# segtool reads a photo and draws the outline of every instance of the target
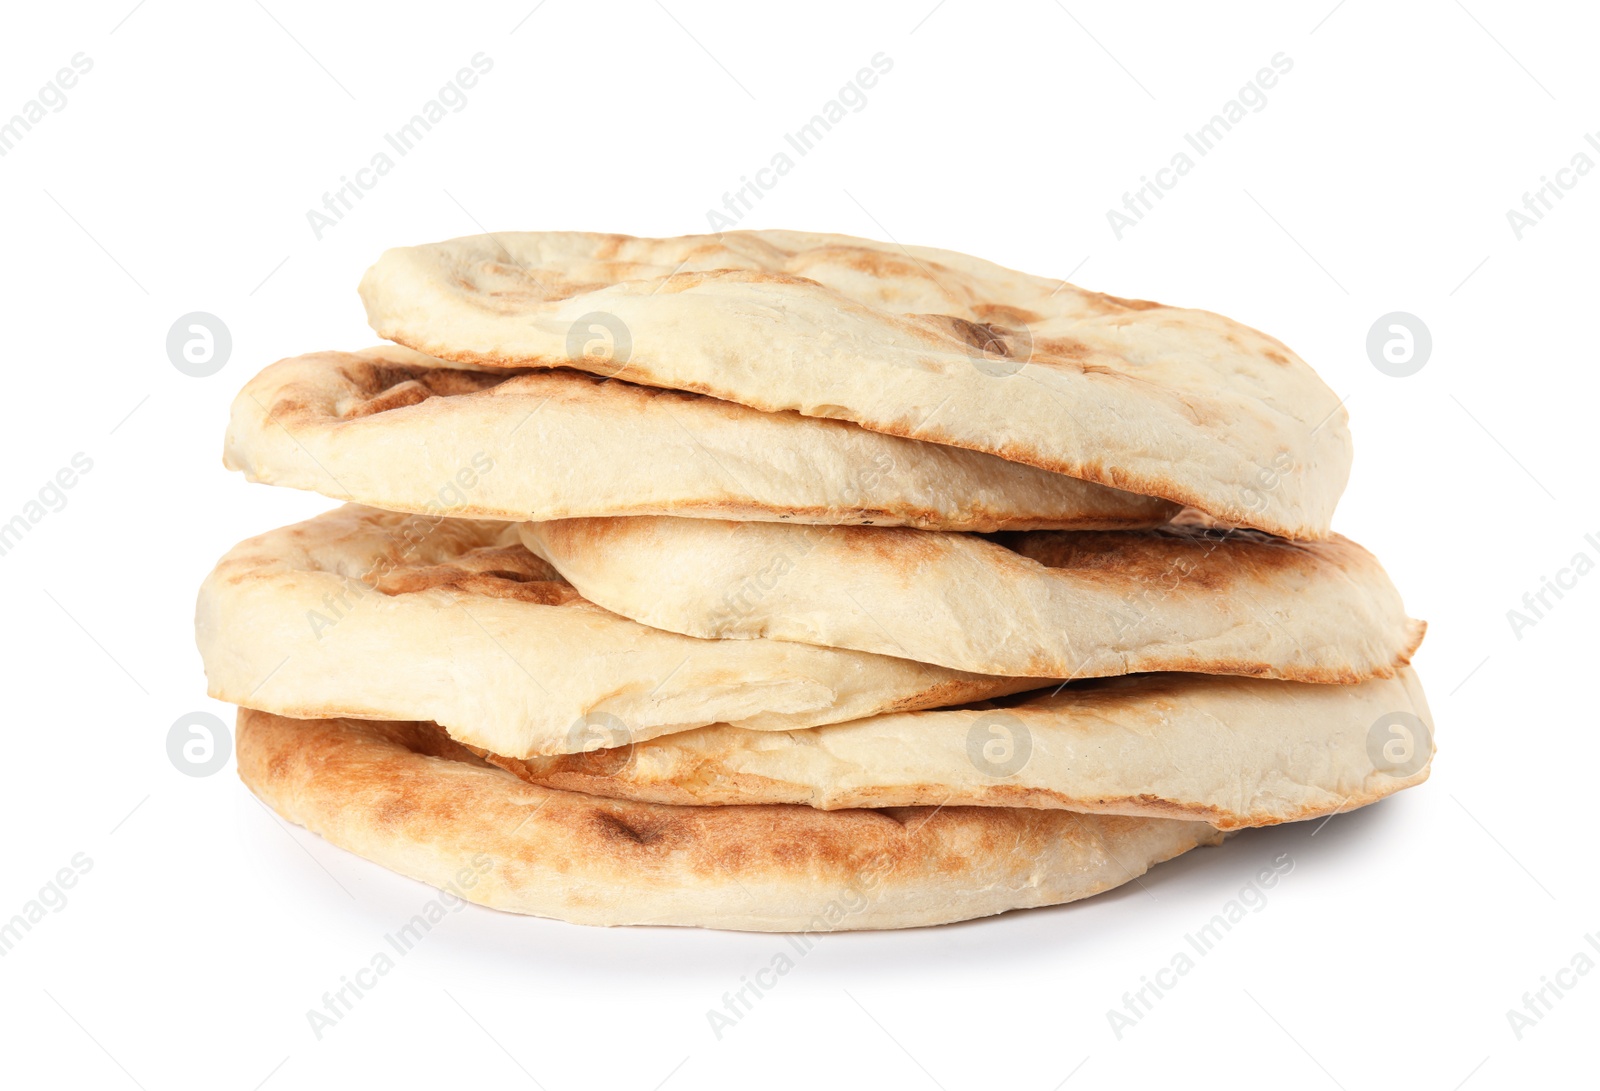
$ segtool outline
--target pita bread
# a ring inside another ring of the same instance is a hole
[[[967,534],[878,527],[817,527],[657,517],[564,520],[523,524],[522,539],[591,601],[648,625],[703,638],[771,638],[887,654],[984,674],[1072,678],[1167,670],[1236,674],[1345,684],[1390,674],[1414,652],[1426,627],[1407,617],[1399,595],[1373,555],[1344,538],[1298,543],[1251,531],[1209,527],[1202,516],[1157,529],[1134,532],[1033,532],[988,539]]]
[[[816,523],[873,523],[970,530],[1157,525],[1177,511],[1172,504],[960,449],[884,435],[841,422],[810,419],[794,413],[766,413],[699,395],[655,390],[566,370],[514,374],[445,363],[394,345],[355,353],[323,352],[277,362],[250,381],[233,403],[224,462],[256,481],[285,485],[394,510],[514,520],[614,514],[660,514]]]
[[[1347,687],[1188,674],[1139,675],[1077,683],[1063,689],[967,709],[909,712],[784,733],[754,733],[720,725],[660,738],[628,748],[524,761],[488,755],[488,759],[531,783],[598,795],[671,804],[804,804],[825,809],[925,805],[1060,808],[1093,813],[1200,820],[1225,829],[1303,820],[1360,807],[1427,779],[1433,751],[1431,717],[1419,683],[1409,667],[1394,677]]]
[[[1101,295],[948,251],[880,243],[844,236],[781,231],[741,232],[663,239],[576,233],[500,233],[387,251],[360,283],[370,325],[379,335],[438,357],[495,368],[570,366],[658,387],[698,392],[761,409],[848,420],[877,431],[986,452],[1055,472],[1197,507],[1227,522],[1293,537],[1324,537],[1350,468],[1351,443],[1341,403],[1306,364],[1278,341],[1217,314]]]
[[[247,786],[278,813],[341,846],[393,870],[494,908],[597,925],[648,924],[798,932],[923,926],[1074,900],[1118,886],[1164,860],[1222,836],[1202,823],[1003,808],[929,808],[825,812],[803,807],[674,807],[618,801],[534,787],[483,763],[428,724],[337,720],[293,720],[241,709],[237,730],[237,768]]]
[[[723,721],[762,731],[804,727],[896,709],[937,707],[1036,687],[1044,680],[993,679],[883,656],[777,641],[703,641],[650,628],[593,606],[518,543],[515,524],[409,516],[351,505],[246,541],[225,555],[200,590],[195,629],[213,698],[299,717],[424,718],[438,722],[464,741],[513,757],[588,750]]]

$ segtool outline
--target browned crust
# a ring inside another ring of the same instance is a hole
[[[703,924],[779,931],[810,919],[832,894],[859,886],[865,874],[880,877],[865,909],[837,927],[891,927],[929,924],[1085,896],[1132,878],[1144,867],[1200,844],[1217,843],[1221,834],[1202,824],[1015,808],[927,807],[824,811],[801,806],[676,807],[595,797],[531,786],[488,766],[430,724],[339,720],[297,720],[241,708],[237,728],[238,770],[246,785],[273,808],[331,841],[422,880],[445,886],[466,861],[487,859],[486,876],[461,896],[497,907],[594,923]],[[970,902],[939,896],[971,887]],[[1120,849],[1126,871],[1111,871]]]

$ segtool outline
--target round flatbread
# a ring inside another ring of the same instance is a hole
[[[526,760],[484,756],[530,783],[612,797],[675,804],[805,804],[823,809],[925,805],[1054,808],[1105,814],[1202,820],[1224,830],[1310,819],[1367,805],[1427,779],[1434,750],[1431,717],[1419,682],[1408,667],[1395,676],[1344,687],[1189,674],[1146,674],[1076,683],[1059,690],[964,709],[910,712],[782,733],[760,733],[715,726],[586,754]]]
[[[382,337],[449,360],[494,368],[573,367],[646,385],[702,393],[760,409],[851,421],[875,431],[980,451],[1066,475],[1192,505],[1228,522],[1293,537],[1324,537],[1349,473],[1352,446],[1341,400],[1282,342],[1216,314],[1103,295],[949,251],[782,230],[659,239],[584,233],[498,233],[386,251],[359,286],[371,327]]]
[[[247,787],[283,817],[385,867],[493,908],[596,925],[648,924],[797,932],[916,927],[1081,899],[1135,879],[1155,864],[1223,836],[1203,823],[1004,808],[915,808],[824,812],[806,807],[677,807],[606,799],[532,786],[482,762],[430,724],[343,720],[294,720],[242,708],[237,725],[237,768]]]
[[[1195,513],[1163,528],[1120,532],[1032,532],[996,536],[873,527],[818,527],[662,517],[602,518],[527,523],[521,538],[591,601],[648,625],[702,638],[771,638],[892,655],[977,673],[1069,679],[1163,670],[1246,675],[1326,683],[1352,683],[1389,675],[1409,661],[1426,627],[1406,615],[1400,596],[1374,556],[1343,537],[1300,543],[1249,530],[1222,529]]]
[[[981,531],[1048,527],[1113,528],[1157,525],[1176,512],[1176,505],[983,454],[869,431],[845,422],[766,412],[700,395],[654,389],[565,369],[516,374],[446,363],[395,345],[353,353],[322,352],[280,361],[253,378],[234,401],[224,452],[224,463],[254,479],[393,510],[512,520],[624,514],[656,514],[812,523],[878,524]]]
[[[287,715],[425,719],[440,723],[460,739],[509,756],[577,752],[724,721],[763,731],[809,726],[897,709],[935,707],[1029,689],[1044,682],[972,675],[895,658],[780,641],[707,641],[647,627],[594,606],[518,542],[515,524],[405,515],[350,505],[246,541],[225,555],[200,588],[195,627],[212,697]]]

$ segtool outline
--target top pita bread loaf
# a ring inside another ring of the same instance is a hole
[[[1351,448],[1344,410],[1314,372],[1279,341],[1215,314],[1098,294],[947,251],[878,243],[844,236],[770,231],[662,239],[578,233],[507,233],[390,250],[366,273],[360,288],[371,325],[381,336],[444,359],[491,368],[571,366],[648,385],[708,394],[764,410],[850,420],[876,431],[977,450],[1078,478],[1192,505],[1226,522],[1293,537],[1324,537],[1349,471]]]

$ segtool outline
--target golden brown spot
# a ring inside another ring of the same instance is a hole
[[[1019,350],[1025,354],[1028,349],[1028,339],[1025,335],[996,324],[974,322],[957,316],[937,314],[913,314],[905,317],[924,328],[931,328],[944,337],[955,340],[968,347],[990,354],[1009,357]]]
[[[1213,592],[1225,589],[1237,581],[1259,579],[1276,572],[1316,565],[1318,556],[1338,547],[1336,543],[1308,544],[1279,539],[1258,531],[1196,525],[1175,524],[1141,531],[1105,532],[1004,532],[989,539],[1048,567],[1090,574],[1103,586],[1157,594],[1182,586]]]
[[[1099,301],[1109,304],[1116,308],[1128,310],[1139,311],[1162,308],[1167,305],[1152,301],[1125,298],[1103,293],[1089,293]]]
[[[506,380],[504,375],[447,368],[415,367],[363,362],[350,363],[339,368],[339,373],[357,390],[357,396],[342,407],[341,418],[347,420],[417,404],[434,396],[451,396],[473,393],[493,387]],[[274,414],[286,414],[292,409],[280,400]]]
[[[591,813],[595,828],[608,839],[616,841],[624,841],[641,846],[650,844],[660,839],[661,829],[644,822],[636,821],[631,824],[615,814],[598,809]]]
[[[287,394],[275,400],[268,415],[275,419],[299,417],[317,408],[312,403],[300,397]]]
[[[411,566],[397,565],[375,574],[371,582],[378,591],[390,595],[408,594],[438,589],[549,606],[558,606],[581,600],[581,596],[545,562],[520,545],[500,547],[483,547],[467,551],[450,561],[438,564]]]
[[[375,819],[383,826],[399,826],[418,811],[417,805],[403,796],[397,795],[386,799],[376,806]]]
[[[1026,326],[1041,321],[1041,316],[1034,312],[1007,305],[987,303],[975,303],[972,308],[973,313],[985,323],[993,323],[1007,327],[1017,327]]]
[[[376,397],[352,405],[345,414],[345,419],[354,419],[393,409],[418,404],[431,396],[431,392],[418,381],[408,380],[386,390]]]
[[[709,282],[723,282],[737,284],[760,284],[820,286],[817,282],[809,278],[793,274],[746,269],[717,269],[680,272],[663,279],[657,294],[673,294],[698,287]]]
[[[791,255],[788,265],[789,270],[805,270],[817,267],[849,270],[880,282],[888,282],[914,280],[926,281],[931,278],[928,268],[908,258],[871,248],[848,246],[823,246],[806,250],[797,255]]]
[[[620,234],[605,234],[594,236],[594,259],[600,261],[612,261],[626,243],[633,241],[633,237]]]

